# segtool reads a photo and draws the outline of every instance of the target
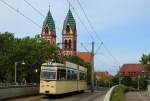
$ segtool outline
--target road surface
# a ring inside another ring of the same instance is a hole
[[[125,94],[126,100],[127,101],[150,101],[150,92],[146,92],[145,90],[145,92],[143,91],[141,92],[129,92]]]
[[[78,94],[64,95],[60,97],[59,96],[54,98],[55,97],[47,97],[44,95],[33,96],[20,98],[14,99],[10,99],[6,101],[103,101],[103,99],[105,95],[106,91],[96,91],[93,93],[90,92],[90,91],[86,91],[83,93]]]

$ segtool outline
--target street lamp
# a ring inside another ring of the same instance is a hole
[[[21,63],[19,62],[15,62],[15,84],[17,84],[17,67],[18,63]],[[25,65],[25,62],[24,61],[20,64]]]
[[[36,74],[38,71],[38,69],[35,69]]]

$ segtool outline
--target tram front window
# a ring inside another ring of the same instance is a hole
[[[56,78],[56,72],[54,71],[42,71],[41,74],[41,79],[44,80],[55,80]]]

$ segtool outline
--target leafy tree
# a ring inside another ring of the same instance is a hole
[[[122,81],[121,79],[121,84],[123,84],[127,86],[131,86],[132,84],[132,78],[129,76],[125,77],[123,77]]]
[[[41,39],[37,38],[32,38],[28,37],[22,38],[14,38],[14,34],[12,33],[6,32],[4,33],[0,33],[0,72],[0,82],[13,82],[14,80],[14,63],[17,62],[18,62],[17,69],[17,81],[19,81],[19,82],[24,78],[26,78],[28,82],[39,82],[39,78],[40,68],[41,64],[46,61],[52,59],[58,60],[59,56],[59,52],[58,48],[54,45],[51,45],[47,42]],[[23,60],[25,63],[25,65],[20,64]],[[35,69],[39,70],[38,71],[38,73],[35,72]]]
[[[143,54],[140,60],[140,63],[145,65],[148,71],[149,70],[150,72],[150,54],[147,55]]]
[[[107,76],[109,77],[102,77],[98,79],[98,86],[108,87],[113,85],[113,77],[111,76]]]

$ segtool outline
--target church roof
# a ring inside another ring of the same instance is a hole
[[[92,59],[91,54],[90,52],[77,52],[76,55],[80,58],[86,62],[91,62],[91,57]]]
[[[72,13],[70,9],[69,10],[67,14],[66,19],[64,21],[63,30],[63,32],[66,27],[68,23],[69,24],[71,28],[72,31],[75,31],[76,25],[76,23]]]
[[[49,10],[47,15],[45,19],[43,25],[43,29],[47,24],[49,28],[49,29],[53,31],[55,33],[56,33],[55,26],[55,24],[52,16],[50,10]]]

